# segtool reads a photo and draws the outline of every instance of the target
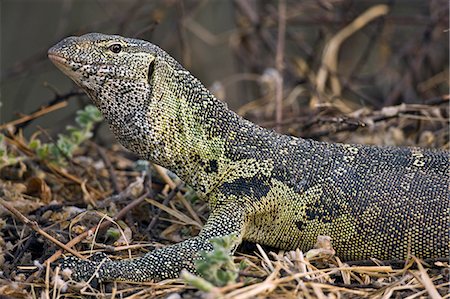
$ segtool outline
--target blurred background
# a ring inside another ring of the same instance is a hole
[[[232,1],[208,0],[197,1],[163,0],[148,1],[74,0],[4,0],[0,2],[1,18],[0,86],[1,116],[0,123],[4,124],[21,116],[62,101],[67,101],[67,106],[23,126],[27,135],[41,127],[51,135],[56,135],[74,120],[74,112],[90,102],[46,57],[47,49],[66,36],[97,32],[141,38],[159,45],[178,60],[231,108],[243,116],[263,126],[296,136],[335,141],[378,144],[413,145],[448,148],[449,41],[448,37],[449,17],[447,0],[392,0],[388,1],[364,0],[236,0]],[[95,137],[100,144],[109,144],[113,138],[103,124]]]

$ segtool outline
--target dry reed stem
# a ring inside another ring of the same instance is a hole
[[[65,107],[68,105],[68,101],[63,101],[50,106],[47,106],[29,115],[24,115],[22,116],[18,119],[0,125],[0,131],[9,127],[13,127],[18,125],[29,121],[40,117],[47,114]]]
[[[341,30],[328,41],[323,51],[322,60],[322,64],[317,74],[316,83],[317,90],[320,94],[324,94],[327,80],[329,78],[331,82],[332,95],[339,96],[341,93],[341,86],[337,76],[338,72],[338,62],[339,50],[343,42],[352,35],[373,20],[388,13],[389,9],[387,5],[382,4],[380,5],[376,5],[368,9],[359,16],[352,22]],[[317,102],[318,98],[313,98],[310,102]],[[351,112],[352,108],[349,111],[343,110],[343,112]]]
[[[195,220],[196,224],[193,224],[201,229],[203,226],[203,224],[197,213],[195,211],[190,204],[180,192],[177,192],[176,197],[184,206],[194,220]],[[158,173],[166,183],[167,184],[168,184],[171,189],[175,189],[177,186],[175,182],[168,176],[165,169],[159,165],[153,164],[154,167]]]

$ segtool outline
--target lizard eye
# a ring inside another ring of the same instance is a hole
[[[122,50],[122,46],[119,44],[113,44],[108,48],[114,53],[118,53]]]

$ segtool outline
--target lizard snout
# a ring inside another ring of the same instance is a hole
[[[49,49],[47,53],[49,58],[54,62],[63,62],[62,60],[66,61],[69,53],[67,52],[73,51],[73,50],[76,45],[76,43],[77,37],[72,36],[66,38],[55,45]]]

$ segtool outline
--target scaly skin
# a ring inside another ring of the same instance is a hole
[[[211,216],[198,236],[177,244],[153,251],[140,258],[121,261],[100,260],[98,256],[89,262],[69,258],[63,264],[63,268],[71,268],[75,280],[86,280],[97,270],[97,278],[102,281],[120,280],[137,281],[155,280],[177,277],[183,268],[193,271],[193,262],[198,256],[199,250],[212,250],[209,238],[236,233],[239,241],[246,240],[284,249],[311,249],[319,235],[331,236],[337,255],[346,260],[366,259],[371,257],[381,259],[404,259],[409,254],[422,258],[447,257],[449,248],[449,153],[423,149],[322,143],[278,134],[260,127],[240,117],[215,98],[201,83],[164,51],[149,42],[115,36],[93,33],[77,37],[66,38],[49,50],[49,57],[62,71],[84,89],[103,114],[120,143],[143,158],[168,168],[193,187],[211,206]]]

